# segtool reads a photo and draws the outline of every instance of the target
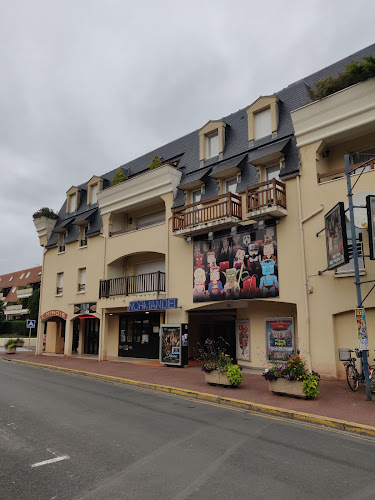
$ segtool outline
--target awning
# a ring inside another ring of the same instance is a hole
[[[212,171],[209,176],[217,179],[229,177],[229,176],[238,174],[246,163],[248,155],[246,154],[218,163],[212,167]]]
[[[186,190],[196,189],[204,185],[204,178],[208,175],[211,170],[211,167],[208,167],[201,169],[190,174],[187,174],[185,178],[178,186],[179,189]]]
[[[278,141],[249,152],[249,162],[255,165],[274,160],[280,158],[284,149],[290,141],[290,138]]]
[[[67,230],[67,226],[73,223],[74,221],[74,217],[70,217],[70,218],[64,220],[58,223],[53,230],[53,232],[60,233],[65,233]]]
[[[72,223],[79,225],[84,225],[89,222],[90,222],[90,220],[95,214],[98,209],[97,207],[86,211],[76,216],[74,222]]]

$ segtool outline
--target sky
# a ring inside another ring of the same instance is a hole
[[[374,35],[375,2],[368,0],[298,0],[257,2],[248,0],[150,1],[102,0],[0,0],[0,228],[0,275],[42,264],[42,252],[32,218],[32,213],[45,206],[59,210],[70,187],[87,181],[94,175],[101,175],[153,149],[200,128],[210,119],[219,119],[250,104],[261,95],[273,94],[290,84],[373,43]]]

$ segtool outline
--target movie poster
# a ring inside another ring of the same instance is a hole
[[[236,320],[236,338],[237,348],[236,346],[237,359],[246,360],[250,361],[250,330],[249,319],[242,319],[240,320]]]
[[[348,246],[347,241],[345,215],[343,202],[339,202],[336,206],[331,209],[325,216],[325,233],[326,241],[327,263],[327,268],[330,270],[349,262]]]
[[[359,344],[359,349],[368,349],[368,340],[367,327],[365,313],[365,309],[363,308],[356,308],[355,313],[357,328]]]
[[[181,331],[180,326],[169,326],[161,325],[160,330],[160,363],[179,365],[181,364]]]
[[[266,343],[267,359],[270,361],[285,361],[293,354],[295,349],[294,342],[294,327],[293,318],[269,318],[265,319],[266,331]]]
[[[231,235],[217,237],[212,240],[194,241],[193,254],[193,302],[199,302],[275,297],[279,296],[276,226],[268,226],[263,228]]]

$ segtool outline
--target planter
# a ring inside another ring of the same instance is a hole
[[[14,345],[17,347],[23,347],[24,346],[24,342],[18,342]]]
[[[6,346],[5,351],[8,354],[15,354],[16,352],[16,347],[9,348],[7,347]]]
[[[277,378],[279,379],[269,381],[269,388],[273,393],[287,395],[295,397],[306,398],[306,394],[302,390],[303,385],[303,381],[290,380],[283,378]]]
[[[232,386],[231,382],[228,379],[226,373],[223,373],[216,370],[214,370],[210,372],[205,372],[205,380],[208,384],[213,385],[217,385]]]

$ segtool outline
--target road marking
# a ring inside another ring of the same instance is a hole
[[[48,464],[57,462],[71,458],[67,455],[63,455],[65,456],[62,456],[51,459],[36,463],[32,465],[31,464],[31,468],[42,466]]]

